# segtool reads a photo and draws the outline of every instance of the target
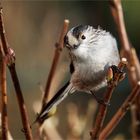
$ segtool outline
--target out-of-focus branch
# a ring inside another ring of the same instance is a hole
[[[2,14],[3,14],[2,9],[0,6],[0,34],[2,42],[2,44],[4,47],[3,48],[6,55],[8,52],[8,43],[5,36],[4,24]]]
[[[98,139],[100,132],[102,128],[103,124],[106,114],[107,110],[107,106],[106,106],[102,104],[101,104],[99,108],[98,114],[97,114],[95,122],[93,129],[90,134],[91,134],[91,139],[94,140]],[[115,73],[112,83],[108,85],[110,86],[107,87],[107,90],[104,97],[104,101],[108,103],[109,101],[110,103],[110,99],[115,88],[118,83],[118,82],[120,78],[120,73]],[[118,68],[122,71],[125,66],[126,66],[127,62],[128,61],[124,58],[123,57],[121,61],[118,65]]]
[[[132,136],[133,140],[140,139],[140,112],[139,108],[140,104],[140,96],[136,99],[135,104],[134,103],[132,108],[131,106],[131,113],[132,123],[131,127],[132,125],[131,131],[132,129],[131,133],[132,131]],[[132,47],[131,51],[132,53],[132,62],[135,67],[133,68],[135,72],[136,73],[133,73],[137,80],[140,80],[140,64],[136,53],[135,48]]]
[[[110,4],[113,17],[117,26],[118,31],[121,42],[122,47],[125,51],[128,58],[130,54],[129,55],[130,51],[130,46],[126,30],[124,20],[122,7],[121,2],[121,0],[110,0]]]
[[[4,28],[4,24],[2,15],[3,13],[2,14],[2,9],[0,9],[0,33],[2,45],[5,55],[6,58],[7,56],[8,68],[9,68],[12,79],[16,93],[17,98],[20,110],[22,121],[23,127],[25,134],[27,140],[32,140],[32,134],[28,118],[27,110],[25,105],[24,100],[20,86],[16,70],[15,66],[15,62],[13,62],[14,59],[11,53],[13,53],[13,51],[9,49],[6,37]]]
[[[135,74],[138,82],[140,79],[140,63],[137,56],[136,51],[134,47],[132,47],[131,49],[132,59],[132,63],[134,67],[135,65]]]
[[[61,33],[60,38],[58,42],[57,44],[56,42],[56,46],[54,54],[53,61],[51,67],[50,72],[48,76],[48,78],[45,89],[45,92],[42,103],[42,109],[44,106],[44,104],[45,106],[48,100],[50,89],[53,78],[56,70],[57,66],[60,56],[61,52],[63,48],[63,40],[66,33],[68,29],[69,21],[70,20],[64,20],[63,28]]]
[[[137,123],[140,123],[135,120],[137,120],[136,115],[135,111],[136,113],[136,106],[137,105],[133,104],[130,109],[131,111],[131,119],[133,123],[131,124],[131,128],[132,140],[136,140],[137,139],[136,130]]]
[[[131,67],[133,67],[132,64],[132,60],[131,45],[130,45],[126,30],[125,25],[123,13],[121,2],[121,0],[110,0],[110,5],[112,14],[116,24],[119,36],[121,42],[121,46],[123,51],[123,54],[127,59],[129,63],[128,65],[128,69],[130,82],[133,88],[135,84],[136,84],[137,80],[133,73],[135,73],[134,69],[132,72]]]
[[[99,140],[105,140],[109,134],[110,134],[120,121],[126,113],[130,108],[130,107],[134,102],[136,98],[140,93],[140,80],[136,85],[131,93],[127,98],[122,105],[118,110],[117,112],[109,122],[105,128],[103,129],[99,137]]]
[[[2,98],[1,96],[2,102],[1,100],[2,104],[2,112],[1,110],[2,114],[1,112],[2,116],[1,118],[2,126],[2,139],[7,140],[8,140],[8,123],[7,108],[7,88],[6,83],[7,85],[6,80],[6,64],[4,60],[4,57],[2,53],[2,48],[0,45],[0,88],[1,94]]]
[[[90,100],[92,101],[89,101],[86,115],[85,116],[86,120],[85,118],[85,126],[83,132],[83,140],[85,140],[89,139],[89,135],[87,135],[89,132],[89,130],[92,126],[92,122],[95,118],[96,114],[95,116],[97,108],[97,104],[95,100]]]
[[[41,129],[40,127],[41,130],[42,136],[41,138],[45,140],[45,139],[50,140],[56,140],[54,139],[58,140],[62,140],[62,138],[59,133],[56,126],[53,124],[52,120],[49,120],[45,122],[44,123]]]
[[[110,0],[110,5],[112,14],[116,24],[120,39],[122,45],[123,55],[127,57],[129,63],[128,68],[128,75],[130,83],[132,87],[133,88],[140,79],[140,64],[137,56],[133,47],[131,49],[131,45],[128,38],[126,31],[124,20],[122,7],[121,2],[121,0]],[[133,115],[132,123],[133,129],[131,130],[136,132],[132,132],[133,138],[134,139],[140,139],[140,116],[139,110],[140,100],[140,96],[138,96],[138,98],[136,100],[135,107],[130,111],[134,111],[134,112],[130,114],[134,114]],[[139,123],[137,123],[138,121]]]

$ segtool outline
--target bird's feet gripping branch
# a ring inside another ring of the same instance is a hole
[[[119,81],[120,83],[125,77],[126,73],[120,69],[119,68],[119,67],[115,65],[111,65],[113,66],[109,67],[107,75],[107,80],[108,86],[112,86],[110,85],[115,84],[116,87]],[[115,78],[115,74],[119,74],[119,78],[118,81],[116,81],[114,82],[115,79],[113,78]]]

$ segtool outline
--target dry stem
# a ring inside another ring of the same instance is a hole
[[[6,84],[7,86],[6,77],[6,65],[4,60],[4,56],[2,54],[2,48],[0,45],[0,83],[1,93],[2,99],[1,97],[2,101],[2,115],[1,119],[2,125],[2,139],[7,140],[8,140],[8,123],[7,108],[7,88]]]
[[[132,51],[131,49],[131,45],[130,45],[128,37],[126,31],[124,20],[122,7],[121,2],[121,0],[110,0],[110,4],[113,17],[117,26],[118,31],[122,46],[122,47],[124,54],[127,58],[129,63],[128,68],[128,74],[129,80],[131,84],[131,85],[133,88],[140,79],[140,64],[137,56],[132,47]],[[140,96],[139,95],[135,104],[136,105],[135,109],[135,117],[133,117],[132,122],[133,123],[132,126],[135,126],[135,129],[131,130],[136,132],[132,132],[133,136],[136,136],[132,138],[135,139],[140,139],[140,125],[135,122],[139,121],[140,123],[140,113],[139,108],[140,102],[139,104],[140,98]],[[134,112],[132,113],[133,115],[134,113]]]
[[[100,132],[102,128],[103,124],[106,114],[107,110],[107,106],[101,104],[99,108],[99,109],[98,113],[96,117],[95,124],[91,133],[91,139],[94,140],[98,139]],[[107,88],[107,90],[104,97],[104,101],[106,102],[110,102],[110,99],[115,88],[117,83],[118,83],[120,76],[119,72],[118,74],[117,72],[114,76],[114,79],[112,83]],[[121,70],[123,70],[124,66],[125,67],[127,60],[124,58],[123,57],[120,63],[119,62],[118,68]]]
[[[140,96],[136,99],[135,103],[131,109],[131,113],[132,123],[131,127],[132,125],[131,131],[132,129],[132,136],[133,140],[140,139],[140,134],[139,136],[140,132],[140,113],[139,109],[140,103]],[[140,66],[138,58],[136,53],[135,48],[132,47],[131,51],[132,53],[132,60],[134,67],[135,65],[134,72],[136,73],[133,73],[137,80],[140,80]]]
[[[25,134],[27,140],[32,140],[32,134],[28,118],[27,110],[25,105],[22,93],[19,82],[15,67],[15,63],[12,63],[12,64],[8,66],[13,82],[16,93],[16,94],[18,101],[19,106],[22,120],[23,127]],[[8,44],[6,38],[4,27],[3,19],[2,14],[2,9],[0,9],[0,30],[1,40],[3,48],[3,49],[6,57],[7,56],[9,55],[8,50]]]
[[[132,133],[131,131],[132,135],[132,140],[136,140],[137,138],[137,136],[135,132],[136,132],[136,126],[138,122],[136,122],[137,118],[136,117],[136,112],[135,114],[136,110],[136,106],[137,105],[133,104],[130,109],[132,110],[130,110],[131,112],[131,117],[133,124],[132,122],[131,127]],[[136,124],[135,125],[135,123],[136,123]]]
[[[59,43],[56,43],[56,47],[55,50],[52,64],[48,78],[45,89],[45,92],[42,103],[43,103],[43,104],[42,108],[45,106],[48,100],[50,89],[53,78],[55,73],[56,69],[60,56],[60,54],[63,48],[63,40],[66,33],[68,29],[69,21],[70,20],[64,20],[64,23],[62,31],[60,36]]]
[[[135,75],[137,79],[138,82],[140,79],[140,63],[136,53],[136,51],[134,47],[132,47],[131,49],[132,59],[132,63],[134,67],[135,65]]]
[[[99,140],[105,140],[109,134],[110,134],[120,121],[126,113],[130,108],[130,107],[134,102],[136,98],[138,95],[139,93],[140,95],[140,80],[136,85],[132,92],[131,93],[127,98],[125,101],[114,116],[107,125],[102,131],[99,137]]]
[[[126,30],[124,20],[123,13],[122,9],[121,0],[110,0],[110,4],[113,17],[117,26],[118,31],[122,46],[122,47],[126,52],[127,57],[129,57],[130,53],[129,55],[130,51],[130,46],[129,41],[128,39]]]
[[[132,60],[131,56],[132,56],[131,52],[131,48],[127,34],[126,30],[125,25],[123,14],[122,6],[121,4],[121,0],[110,0],[110,4],[113,17],[117,26],[117,28],[119,35],[121,43],[121,44],[124,54],[128,61],[130,65],[128,65],[128,71],[130,76],[129,76],[132,87],[134,87],[134,84],[135,86],[137,80],[134,78],[137,78],[133,76],[131,69],[132,64]]]

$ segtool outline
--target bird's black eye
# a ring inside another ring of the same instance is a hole
[[[81,37],[82,40],[86,39],[86,38],[83,34]]]

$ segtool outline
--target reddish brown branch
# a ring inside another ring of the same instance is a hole
[[[120,39],[122,45],[122,49],[124,54],[127,58],[129,63],[128,68],[128,75],[130,83],[132,87],[133,88],[140,79],[140,64],[137,56],[132,47],[132,50],[130,45],[128,37],[126,31],[124,20],[122,7],[121,2],[121,0],[110,0],[110,4],[113,17],[117,26],[118,31]],[[139,108],[140,104],[140,96],[138,96],[138,97],[135,104],[136,105],[134,109],[131,111],[135,111],[135,113],[133,112],[132,126],[136,128],[131,131],[136,131],[131,133],[134,135],[133,139],[140,139],[140,123],[136,123],[136,122],[140,122],[140,112]]]
[[[10,63],[9,67],[8,65],[10,72],[13,82],[16,93],[17,98],[20,110],[22,121],[23,127],[25,134],[27,140],[32,140],[32,134],[28,118],[27,110],[25,105],[24,100],[20,86],[18,78],[15,67],[15,63]],[[10,55],[8,51],[8,44],[7,42],[5,33],[4,28],[4,24],[2,16],[2,8],[0,11],[0,30],[1,40],[4,52],[6,57]]]
[[[99,108],[98,114],[97,114],[95,122],[93,129],[91,133],[91,139],[94,140],[98,139],[100,132],[102,128],[103,124],[106,114],[107,110],[107,106],[101,104]],[[118,74],[117,72],[114,77],[114,79],[112,83],[107,88],[107,90],[104,97],[104,101],[106,102],[110,102],[110,99],[115,88],[119,80],[120,76],[119,72]],[[120,70],[124,70],[123,69],[125,66],[127,61],[124,57],[119,64],[118,67]]]
[[[132,47],[131,49],[132,59],[132,63],[134,67],[135,65],[135,74],[138,82],[140,79],[140,63],[137,56],[136,51],[134,47]]]
[[[2,99],[1,97],[2,101],[2,112],[1,110],[2,115],[1,119],[2,125],[2,139],[4,140],[8,140],[8,123],[7,108],[7,88],[6,84],[7,86],[6,79],[6,65],[4,61],[4,56],[2,54],[2,48],[0,45],[0,85],[1,93]]]
[[[43,104],[42,108],[47,103],[49,94],[52,81],[55,73],[56,69],[60,56],[60,54],[63,48],[63,40],[66,33],[68,29],[69,21],[70,20],[64,20],[64,23],[63,28],[61,33],[60,38],[58,43],[56,43],[56,47],[55,50],[52,64],[48,78],[46,85],[45,92],[43,99]]]
[[[136,106],[137,105],[133,104],[130,109],[131,109],[131,117],[133,124],[132,122],[131,127],[132,133],[131,131],[132,135],[132,140],[136,140],[137,139],[136,130],[136,126],[137,124],[136,119],[137,121],[136,116],[136,112],[135,114],[136,110]],[[136,124],[135,125],[135,123],[136,123]]]
[[[116,24],[117,28],[121,43],[121,46],[124,53],[123,54],[127,59],[129,63],[128,65],[128,69],[130,82],[133,88],[135,84],[136,84],[137,80],[133,73],[135,73],[135,71],[133,71],[132,72],[131,67],[135,66],[132,63],[132,57],[131,59],[132,55],[131,50],[131,45],[130,45],[126,30],[125,25],[123,13],[121,2],[121,0],[110,0],[111,11]]]
[[[136,85],[132,92],[131,93],[127,98],[125,101],[114,116],[113,117],[107,125],[102,131],[100,135],[99,140],[105,140],[109,134],[110,134],[120,121],[126,113],[130,108],[130,107],[134,102],[136,98],[140,93],[140,80]]]
[[[3,15],[2,8],[0,7],[1,8],[0,11],[0,34],[2,42],[2,45],[5,47],[3,47],[5,54],[8,54],[8,45],[5,35],[4,25],[3,18],[2,13]]]
[[[122,7],[121,2],[121,0],[110,0],[110,4],[113,17],[117,26],[118,31],[122,46],[122,48],[126,51],[127,55],[128,58],[130,54],[129,55],[130,51],[130,46],[126,30],[124,20]]]

